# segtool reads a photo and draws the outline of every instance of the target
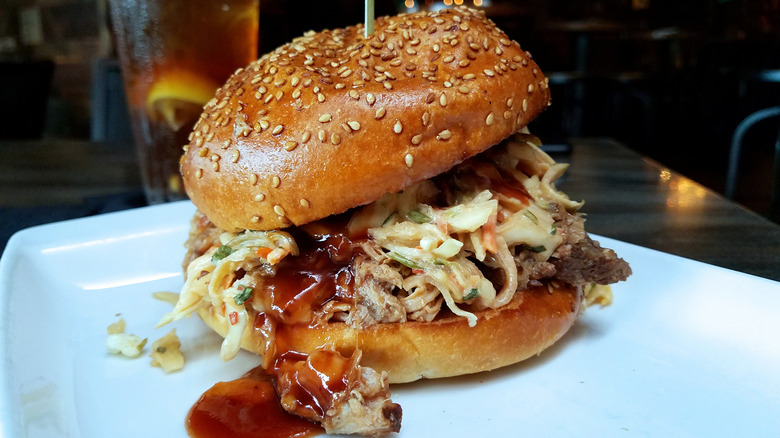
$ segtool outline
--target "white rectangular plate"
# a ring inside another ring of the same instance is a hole
[[[780,436],[780,283],[734,272],[601,237],[602,245],[613,248],[632,265],[635,274],[626,282],[614,286],[615,303],[608,308],[589,308],[564,339],[537,358],[494,372],[453,379],[420,382],[393,387],[393,398],[405,409],[401,437],[424,436],[472,437],[481,436],[621,436]],[[0,437],[185,437],[184,418],[191,405],[216,381],[235,379],[258,363],[250,353],[224,364],[217,355],[221,340],[194,317],[175,323],[187,361],[183,370],[170,376],[149,365],[148,349],[141,358],[128,359],[108,354],[105,347],[106,327],[121,316],[127,321],[127,331],[154,341],[172,328],[153,329],[157,321],[171,306],[152,298],[153,291],[177,291],[182,282],[180,265],[193,207],[188,201],[42,226],[20,232],[11,239],[0,263],[0,354],[1,362]]]

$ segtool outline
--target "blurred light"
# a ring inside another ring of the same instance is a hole
[[[463,1],[464,0],[454,0],[454,3],[457,5],[462,5]]]
[[[672,175],[670,170],[666,168],[663,168],[659,173],[659,180],[664,183],[668,183],[671,178]]]
[[[666,202],[667,207],[672,208],[688,208],[700,205],[706,194],[706,189],[700,185],[686,178],[675,178],[669,180],[668,184],[669,190]]]
[[[478,6],[476,7],[482,6],[483,3],[482,0],[473,0],[473,2],[474,6]]]
[[[444,4],[448,6],[452,5],[452,0],[444,0]]]
[[[414,7],[414,0],[405,0],[404,3],[404,4],[407,8],[411,8]]]

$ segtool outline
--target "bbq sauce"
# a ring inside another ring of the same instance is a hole
[[[306,232],[300,229],[291,231],[298,245],[300,252],[298,256],[285,258],[277,266],[275,275],[266,279],[263,285],[262,299],[266,301],[265,306],[276,319],[284,324],[308,324],[314,321],[316,312],[329,301],[352,302],[354,277],[351,266],[352,260],[359,251],[359,247],[344,235],[346,224],[332,220],[323,220],[306,226]]]
[[[323,429],[314,422],[284,411],[281,406],[271,377],[259,367],[252,370],[237,380],[218,383],[204,393],[191,409],[186,419],[186,428],[189,435],[194,438],[278,438],[309,437],[324,433]]]
[[[218,383],[204,393],[191,409],[186,420],[187,433],[194,438],[278,438],[309,437],[324,433],[324,429],[313,421],[289,412],[320,419],[356,376],[357,356],[347,358],[334,351],[319,349],[310,355],[289,350],[279,337],[287,325],[311,323],[317,310],[331,300],[345,301],[352,300],[354,277],[350,265],[358,249],[344,233],[346,222],[327,220],[308,225],[305,233],[300,229],[292,231],[300,250],[299,256],[286,258],[278,264],[276,274],[265,281],[263,297],[271,310],[267,313],[255,312],[253,329],[262,332],[267,341],[266,352],[273,353],[269,361],[268,372],[260,365],[237,380]]]
[[[322,427],[303,416],[320,420],[339,397],[344,396],[352,381],[356,378],[358,355],[347,358],[332,350],[318,350],[309,355],[288,351],[277,358],[270,375],[260,366],[236,380],[218,383],[204,393],[191,409],[186,420],[187,433],[194,438],[287,438],[310,437],[325,432]]]

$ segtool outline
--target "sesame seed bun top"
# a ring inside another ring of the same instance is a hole
[[[365,39],[362,25],[303,35],[234,73],[205,107],[181,159],[181,169],[187,191],[194,204],[220,228],[232,231],[244,229],[267,230],[300,225],[374,201],[389,192],[395,192],[444,172],[465,159],[484,151],[522,128],[550,104],[548,82],[530,56],[479,11],[461,8],[377,18],[374,33]]]

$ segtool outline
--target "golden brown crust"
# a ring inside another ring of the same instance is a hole
[[[580,289],[565,285],[532,288],[516,294],[509,304],[497,310],[488,310],[477,313],[479,319],[475,327],[469,327],[466,319],[451,315],[439,318],[430,323],[416,322],[378,324],[359,330],[342,323],[330,323],[323,327],[296,326],[280,328],[276,335],[279,342],[296,351],[309,352],[322,345],[331,344],[344,355],[351,355],[356,347],[362,350],[362,365],[381,371],[387,371],[391,383],[409,382],[423,378],[437,378],[461,375],[490,370],[518,362],[538,354],[559,339],[572,325],[578,315],[582,298]],[[199,310],[200,317],[214,330],[224,336],[227,330],[226,318],[217,315],[213,307]],[[242,339],[242,348],[261,354],[264,347],[262,338],[250,328]]]
[[[271,229],[303,224],[374,200],[445,171],[461,161],[483,151],[525,126],[549,104],[548,82],[530,56],[480,12],[464,8],[376,19],[374,34],[364,39],[362,25],[307,35],[281,47],[235,73],[207,105],[194,130],[181,163],[186,189],[193,202],[219,227],[226,230]]]

